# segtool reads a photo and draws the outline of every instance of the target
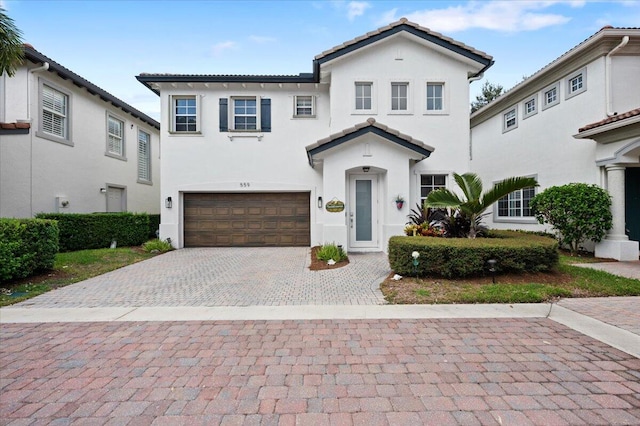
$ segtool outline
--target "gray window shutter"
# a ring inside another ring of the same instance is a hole
[[[219,119],[220,123],[219,124],[221,132],[228,132],[228,98],[219,98]]]
[[[261,131],[266,132],[271,132],[271,99],[261,99]]]

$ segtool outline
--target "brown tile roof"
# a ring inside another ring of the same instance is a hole
[[[476,55],[478,55],[488,60],[492,60],[493,57],[484,52],[476,49],[430,29],[409,21],[405,18],[402,18],[395,22],[394,22],[346,42],[325,51],[313,58],[317,60],[339,51],[350,46],[374,37],[399,26],[406,25],[416,29],[467,51]]]
[[[30,129],[31,126],[30,123],[18,122],[12,123],[8,123],[0,122],[0,129],[6,130],[25,129]]]
[[[612,123],[624,120],[636,116],[640,116],[640,108],[636,108],[627,112],[608,117],[600,121],[594,123],[588,124],[583,127],[579,129],[579,132],[583,132],[589,130]]]

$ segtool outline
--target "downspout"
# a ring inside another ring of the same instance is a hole
[[[605,60],[605,90],[606,106],[607,116],[610,117],[618,114],[612,110],[612,93],[611,62],[611,56],[619,50],[626,46],[629,41],[629,36],[623,36],[621,43],[614,48],[606,55]]]
[[[30,88],[31,84],[31,76],[30,74],[42,71],[45,71],[49,69],[49,62],[44,62],[42,66],[30,69],[27,75],[27,119],[30,125],[32,123],[31,112],[31,92]],[[33,146],[34,130],[32,125],[29,132],[30,136],[30,204],[30,216],[33,217]]]

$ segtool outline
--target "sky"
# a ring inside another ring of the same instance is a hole
[[[527,0],[505,1],[305,1],[301,0],[271,1],[148,0],[144,1],[112,0],[0,0],[0,5],[21,31],[23,40],[45,55],[155,119],[160,119],[159,98],[134,78],[142,73],[291,75],[312,72],[312,60],[317,54],[404,17],[416,23],[492,55],[495,61],[482,80],[471,84],[470,101],[474,100],[484,81],[510,88],[594,34],[605,25],[617,27],[640,27],[640,1],[539,1]]]

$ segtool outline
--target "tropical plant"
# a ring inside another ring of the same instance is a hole
[[[141,246],[146,252],[151,253],[164,253],[168,251],[173,250],[171,243],[167,240],[154,239],[146,242]]]
[[[15,25],[13,20],[5,13],[5,9],[0,6],[0,75],[6,72],[10,78],[14,75],[18,67],[24,59],[24,55],[23,44],[21,38],[21,31]]]
[[[328,261],[332,258],[335,262],[339,262],[347,259],[347,255],[341,247],[334,244],[325,244],[317,251],[316,256],[318,260]]]
[[[568,245],[572,256],[577,253],[580,243],[588,239],[596,242],[600,242],[612,225],[612,215],[610,211],[611,202],[609,194],[603,189],[595,185],[580,183],[571,183],[566,185],[549,187],[534,197],[530,204],[536,218],[541,223],[549,223],[557,232],[558,241],[563,245]]]
[[[446,208],[456,209],[461,219],[466,218],[469,222],[469,230],[466,236],[470,238],[475,238],[481,229],[482,218],[486,215],[485,210],[500,199],[512,192],[529,187],[538,186],[537,182],[534,178],[524,177],[511,177],[497,183],[489,190],[483,193],[483,187],[481,179],[475,173],[467,173],[460,175],[454,172],[454,178],[464,195],[463,199],[451,190],[443,188],[430,192],[425,201],[425,207]]]

